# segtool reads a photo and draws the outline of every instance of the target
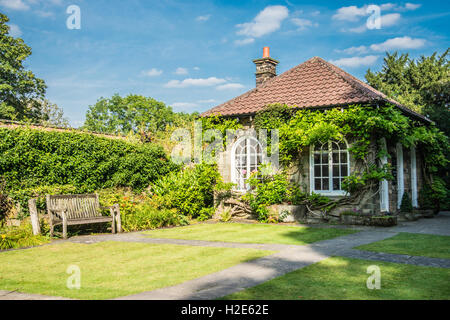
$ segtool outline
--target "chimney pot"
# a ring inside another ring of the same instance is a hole
[[[267,58],[270,57],[270,47],[264,47],[263,50],[263,58]]]

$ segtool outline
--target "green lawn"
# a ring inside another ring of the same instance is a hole
[[[200,247],[176,245],[158,245],[138,243],[104,242],[89,245],[85,244],[66,243],[50,245],[23,250],[0,252],[0,290],[15,290],[23,292],[83,299],[105,299],[128,295],[173,285],[227,268],[239,263],[268,255],[270,251],[247,249]],[[66,272],[69,265],[77,265],[81,270],[81,288],[69,290],[66,286],[66,281],[69,276]]]
[[[450,299],[450,270],[448,269],[416,266],[392,263],[371,261],[338,257],[333,257],[274,279],[257,286],[228,296],[223,299],[282,299],[287,300],[332,299],[344,300],[349,299],[388,299],[392,300],[401,299]],[[381,289],[367,290],[366,282],[370,274],[366,274],[369,265],[377,265],[381,271]]]
[[[217,224],[200,224],[183,227],[146,231],[145,233],[151,237],[156,238],[167,238],[193,240],[221,241],[228,242],[251,243],[282,244],[303,245],[322,240],[329,239],[357,232],[353,230],[330,228],[314,228],[294,226],[263,224],[215,223]]]
[[[400,233],[398,235],[381,241],[357,247],[355,249],[378,252],[381,252],[397,254],[403,254],[415,256],[421,256],[437,258],[450,258],[450,236],[443,236],[424,234]]]

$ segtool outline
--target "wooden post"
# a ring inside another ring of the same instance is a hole
[[[122,232],[121,219],[120,208],[119,204],[114,204],[115,212],[115,219],[117,223],[117,232],[121,233]]]
[[[29,199],[28,203],[30,214],[32,227],[33,233],[34,235],[38,235],[41,234],[40,224],[39,220],[38,211],[37,213],[36,199]]]

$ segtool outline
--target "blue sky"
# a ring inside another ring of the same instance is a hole
[[[444,51],[449,46],[450,2],[442,1],[381,2],[351,1],[194,1],[106,0],[0,0],[0,10],[10,18],[11,34],[23,38],[34,52],[25,65],[48,84],[47,98],[64,109],[65,115],[75,127],[82,125],[87,108],[101,97],[109,97],[115,93],[125,95],[132,93],[149,96],[173,106],[174,110],[189,112],[206,110],[255,87],[253,59],[261,57],[264,45],[271,47],[271,56],[280,61],[277,73],[281,73],[314,56],[319,56],[334,63],[362,80],[367,69],[380,70],[385,51],[409,52],[413,57]],[[81,29],[67,29],[66,22],[69,16],[66,12],[69,5],[78,5],[81,11]],[[366,22],[371,14],[366,12],[370,4],[378,5],[381,10],[381,28],[369,29]]]

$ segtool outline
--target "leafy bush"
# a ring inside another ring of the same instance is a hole
[[[5,187],[6,181],[5,183],[4,179],[0,179],[0,227],[2,226],[12,207],[11,201],[6,192]]]
[[[150,188],[154,195],[154,199],[160,208],[176,209],[182,215],[196,218],[199,217],[205,218],[205,214],[210,214],[212,212],[208,212],[203,208],[212,208],[214,205],[214,189],[215,185],[220,178],[216,165],[199,164],[192,167],[187,167],[181,171],[177,172],[172,172],[156,181]]]
[[[185,216],[179,215],[175,209],[159,209],[154,207],[148,203],[142,203],[135,208],[135,210],[122,213],[121,211],[122,225],[125,232],[152,229],[170,226],[176,226],[189,224]]]
[[[411,199],[408,193],[406,191],[403,195],[400,207],[400,211],[406,213],[411,213],[413,208],[412,205]]]
[[[432,184],[427,184],[423,187],[419,193],[418,201],[421,209],[432,209],[437,212],[438,212],[442,204],[445,203],[448,198],[448,191],[446,187],[445,183],[442,179],[438,177],[434,177]]]
[[[97,189],[120,186],[141,190],[148,186],[151,182],[177,168],[167,157],[162,148],[153,144],[134,144],[122,140],[106,138],[79,132],[62,132],[20,128],[12,129],[0,128],[0,175],[4,175],[9,189],[19,189],[30,188],[45,185],[73,185],[79,190],[91,192]]]
[[[18,227],[8,227],[0,229],[0,250],[5,250],[14,248],[18,248],[35,246],[43,244],[49,242],[48,237],[40,235],[33,235],[32,230],[31,223],[27,222]]]

